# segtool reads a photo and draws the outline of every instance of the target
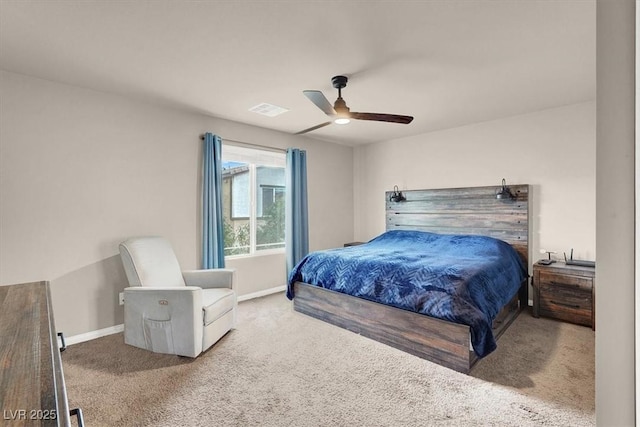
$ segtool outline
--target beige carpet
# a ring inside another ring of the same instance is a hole
[[[293,311],[289,302],[281,293],[239,304],[239,326],[196,360],[152,353],[123,344],[122,333],[71,346],[62,354],[70,406],[83,408],[86,426],[423,426],[440,425],[463,426],[595,426],[594,383],[594,334],[589,328],[543,319],[535,319],[526,313],[522,313],[501,339],[496,351],[476,365],[469,377]]]

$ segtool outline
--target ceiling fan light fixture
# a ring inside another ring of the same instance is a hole
[[[334,120],[334,123],[337,124],[342,125],[350,123],[350,119],[348,118],[343,117],[339,117]]]

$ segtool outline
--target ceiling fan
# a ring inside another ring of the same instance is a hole
[[[346,76],[336,76],[332,78],[332,84],[334,88],[338,89],[338,98],[332,106],[322,92],[314,90],[304,90],[303,94],[321,110],[330,117],[332,120],[301,131],[296,133],[296,135],[306,133],[326,126],[332,123],[341,124],[349,123],[350,119],[376,121],[405,124],[409,124],[413,120],[412,116],[399,115],[379,113],[373,113],[351,112],[341,95],[341,90],[346,87],[348,79]]]

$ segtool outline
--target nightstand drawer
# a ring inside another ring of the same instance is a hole
[[[542,287],[547,286],[560,287],[569,290],[575,289],[578,290],[583,290],[591,293],[593,285],[593,280],[590,278],[571,275],[554,273],[554,272],[541,271],[539,276],[540,286]]]
[[[551,317],[579,324],[592,326],[592,299],[590,291],[582,291],[572,290],[568,292],[564,289],[558,286],[554,287],[553,286],[547,287],[542,286],[540,289],[539,304],[539,315],[547,317]]]

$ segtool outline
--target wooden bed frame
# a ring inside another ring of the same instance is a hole
[[[338,326],[463,373],[468,373],[478,359],[470,344],[470,326],[437,319],[423,314],[400,309],[300,282],[295,282],[293,309],[300,312]],[[391,191],[386,193],[386,210],[387,230],[398,229],[419,230],[443,233],[484,235],[500,239],[512,244],[529,269],[529,185],[510,185],[510,190],[517,197],[513,200],[496,200],[496,193],[501,187],[478,187],[428,190],[412,190],[403,192],[406,202],[390,202]],[[521,285],[519,293],[500,311],[493,324],[494,334],[497,340],[518,315],[528,304],[528,278]]]

